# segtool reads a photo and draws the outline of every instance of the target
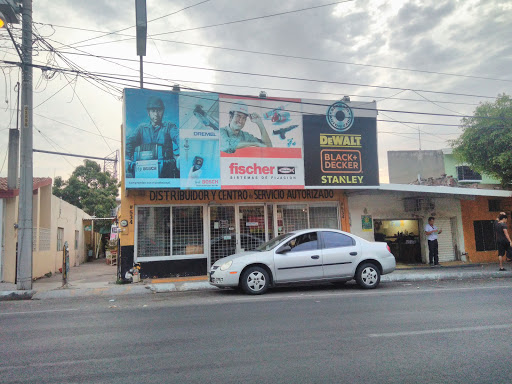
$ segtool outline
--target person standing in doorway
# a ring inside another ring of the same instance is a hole
[[[508,233],[507,220],[507,214],[502,211],[498,217],[498,221],[496,225],[495,225],[497,246],[498,250],[499,266],[499,271],[503,271],[507,270],[503,267],[503,258],[507,253],[507,252],[510,247],[511,240]]]
[[[438,256],[438,235],[442,233],[442,229],[437,228],[434,223],[434,217],[428,217],[428,223],[425,227],[425,234],[428,240],[429,256],[429,262],[430,266],[440,266]]]

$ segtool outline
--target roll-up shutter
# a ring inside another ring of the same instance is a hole
[[[440,229],[442,229],[442,233],[438,236],[439,256],[439,261],[441,262],[452,261],[456,260],[456,257],[453,242],[452,235],[451,220],[448,218],[436,218],[435,222],[435,226]]]

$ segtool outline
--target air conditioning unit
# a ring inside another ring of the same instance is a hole
[[[431,211],[435,209],[435,204],[433,199],[427,198],[407,198],[403,200],[404,204],[404,212],[412,212]]]

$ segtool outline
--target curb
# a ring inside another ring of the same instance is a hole
[[[173,283],[169,283],[151,284],[147,286],[150,291],[154,293],[177,292],[199,290],[214,290],[218,288],[211,285],[206,281],[201,282],[186,282],[177,286],[177,285]]]
[[[459,280],[475,278],[512,278],[512,272],[504,272],[494,271],[488,272],[476,271],[454,272],[445,272],[441,273],[429,273],[428,275],[422,274],[410,274],[404,275],[391,273],[387,275],[381,276],[381,282],[389,282],[412,281],[420,281],[443,280]]]
[[[30,300],[36,293],[36,291],[32,290],[25,291],[19,290],[15,290],[17,291],[0,291],[0,301],[21,300]]]
[[[38,292],[33,290],[27,291],[0,291],[0,301],[21,300],[34,300],[57,299],[80,297],[109,297],[121,295],[136,295],[192,291],[196,291],[217,290],[218,288],[209,284],[208,281],[184,281],[177,283],[156,283],[148,284],[138,283],[126,285],[115,285],[110,287],[90,288],[64,288]],[[501,272],[497,271],[447,271],[444,267],[442,271],[434,272],[430,269],[430,273],[393,273],[381,276],[381,282],[412,282],[427,281],[450,280],[460,280],[476,278],[485,279],[512,278],[512,271]]]
[[[135,285],[125,285],[101,288],[94,288],[58,289],[36,293],[32,298],[34,300],[38,300],[62,298],[85,297],[97,296],[100,297],[106,297],[122,295],[135,295],[152,293],[147,288],[147,286],[133,284]]]

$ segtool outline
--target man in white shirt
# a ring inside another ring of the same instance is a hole
[[[429,262],[430,266],[440,266],[438,258],[438,235],[442,233],[442,230],[439,230],[434,224],[434,217],[428,217],[428,223],[425,227],[425,234],[428,240],[429,256]]]

